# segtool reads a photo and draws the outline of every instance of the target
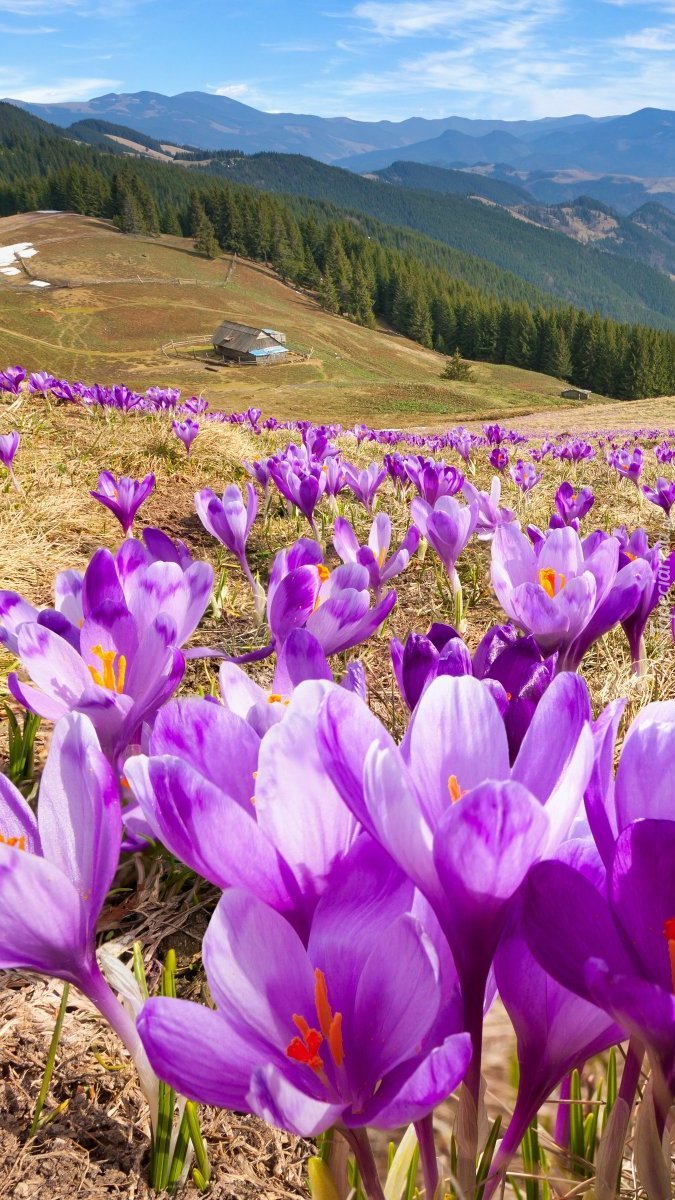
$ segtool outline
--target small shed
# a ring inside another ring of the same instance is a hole
[[[561,397],[567,399],[581,401],[586,401],[590,399],[591,391],[589,390],[577,388],[569,388],[564,390],[560,393]]]
[[[228,361],[258,365],[281,360],[289,353],[286,343],[286,335],[276,330],[257,328],[225,320],[215,331],[212,338],[214,348],[218,354]]]

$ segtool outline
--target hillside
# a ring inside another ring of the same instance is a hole
[[[624,215],[601,201],[587,195],[580,195],[557,204],[538,204],[532,194],[514,184],[477,173],[403,162],[399,162],[376,173],[376,179],[415,191],[422,190],[482,199],[506,209],[530,223],[562,233],[583,245],[590,245],[617,256],[633,259],[672,277],[675,273],[675,216],[664,206],[654,202],[642,205],[635,213]]]
[[[405,187],[419,191],[431,191],[468,197],[479,196],[505,207],[511,207],[528,202],[532,203],[533,198],[527,190],[510,183],[473,173],[411,162],[402,160],[395,162],[388,167],[375,172],[375,177],[383,182]]]
[[[353,422],[365,420],[381,426],[455,423],[475,418],[515,416],[564,405],[559,397],[560,381],[538,373],[484,363],[476,364],[474,383],[441,382],[443,357],[385,329],[371,330],[324,312],[311,296],[283,284],[266,268],[240,260],[226,286],[231,259],[208,261],[194,254],[189,244],[177,238],[125,238],[108,223],[74,215],[29,215],[0,219],[0,246],[29,240],[37,250],[30,269],[48,281],[69,281],[76,286],[37,293],[24,278],[0,278],[0,368],[14,361],[66,377],[141,388],[154,384],[180,386],[186,394],[203,392],[214,406],[236,411],[253,404],[280,417]],[[199,342],[225,318],[282,328],[293,350],[312,356],[307,362],[281,367],[211,370],[191,360],[164,356],[162,344],[189,338]],[[156,283],[120,282],[136,276]]]
[[[236,156],[222,170],[232,180],[267,191],[325,201],[354,214],[374,218],[389,225],[408,228],[469,254],[488,261],[568,303],[595,310],[619,320],[645,322],[663,328],[675,328],[675,285],[653,268],[636,261],[626,261],[588,246],[580,246],[561,234],[519,220],[499,207],[487,207],[464,196],[415,191],[367,178],[296,155],[262,154],[248,157]]]

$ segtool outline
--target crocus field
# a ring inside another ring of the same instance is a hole
[[[0,373],[0,527],[3,543],[0,631],[4,725],[0,782],[0,960],[8,1003],[0,1008],[0,1047],[23,995],[37,1008],[36,978],[58,981],[43,1057],[23,1066],[15,1049],[1,1076],[31,1101],[15,1144],[26,1171],[33,1152],[58,1164],[57,1129],[73,1098],[60,1083],[71,1028],[89,1027],[83,1049],[107,1076],[107,1112],[119,1109],[123,1087],[137,1106],[130,1123],[138,1174],[128,1195],[311,1196],[315,1200],[416,1200],[636,1196],[664,1200],[672,1195],[675,1140],[675,544],[675,429],[631,428],[628,402],[625,428],[543,438],[494,424],[423,434],[278,421],[255,410],[227,415],[173,389],[88,386],[10,367]],[[255,1189],[233,1172],[236,1120],[277,1131],[277,1161],[258,1156]],[[94,1088],[71,1107],[84,1123]],[[187,952],[171,943],[182,928],[193,939]]]

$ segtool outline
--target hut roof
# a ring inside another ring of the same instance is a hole
[[[216,347],[221,346],[240,353],[254,354],[261,351],[271,351],[276,352],[287,349],[278,339],[272,336],[265,330],[228,321],[223,321],[213,335],[213,343]]]

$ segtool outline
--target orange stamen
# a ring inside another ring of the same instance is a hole
[[[670,961],[673,992],[675,992],[675,918],[670,918],[665,921],[664,928],[664,934],[667,940]]]
[[[328,998],[327,985],[324,973],[317,967],[314,972],[315,976],[315,1005],[321,1031],[324,1037],[328,1038],[333,1017],[332,1010]]]
[[[324,1039],[319,1031],[311,1028],[303,1017],[295,1014],[293,1020],[302,1036],[293,1038],[286,1050],[286,1055],[291,1059],[303,1065],[309,1066],[315,1072],[323,1072],[323,1062],[319,1051]]]
[[[557,572],[553,568],[547,567],[539,570],[538,575],[539,584],[549,597],[553,598],[565,585],[566,579],[564,574]]]
[[[15,848],[21,851],[26,851],[26,839],[24,835],[7,837],[0,833],[0,844],[4,844],[10,847]]]
[[[294,1013],[293,1021],[300,1035],[292,1039],[286,1050],[287,1057],[308,1067],[318,1073],[322,1073],[324,1066],[320,1052],[321,1045],[326,1042],[335,1066],[341,1068],[344,1061],[344,1049],[342,1035],[342,1016],[340,1012],[334,1014],[329,1001],[326,979],[322,970],[315,968],[315,1004],[319,1026],[318,1030],[313,1028],[303,1016]]]
[[[329,578],[331,573],[329,568],[325,566],[322,562],[316,565],[317,572],[319,576],[320,581],[323,583]]]
[[[459,801],[466,794],[468,789],[462,789],[459,784],[457,778],[454,774],[449,776],[447,785],[451,801],[453,804]]]
[[[334,1015],[330,1028],[328,1038],[328,1044],[336,1067],[341,1068],[344,1061],[344,1050],[342,1036],[342,1013],[339,1012]]]

